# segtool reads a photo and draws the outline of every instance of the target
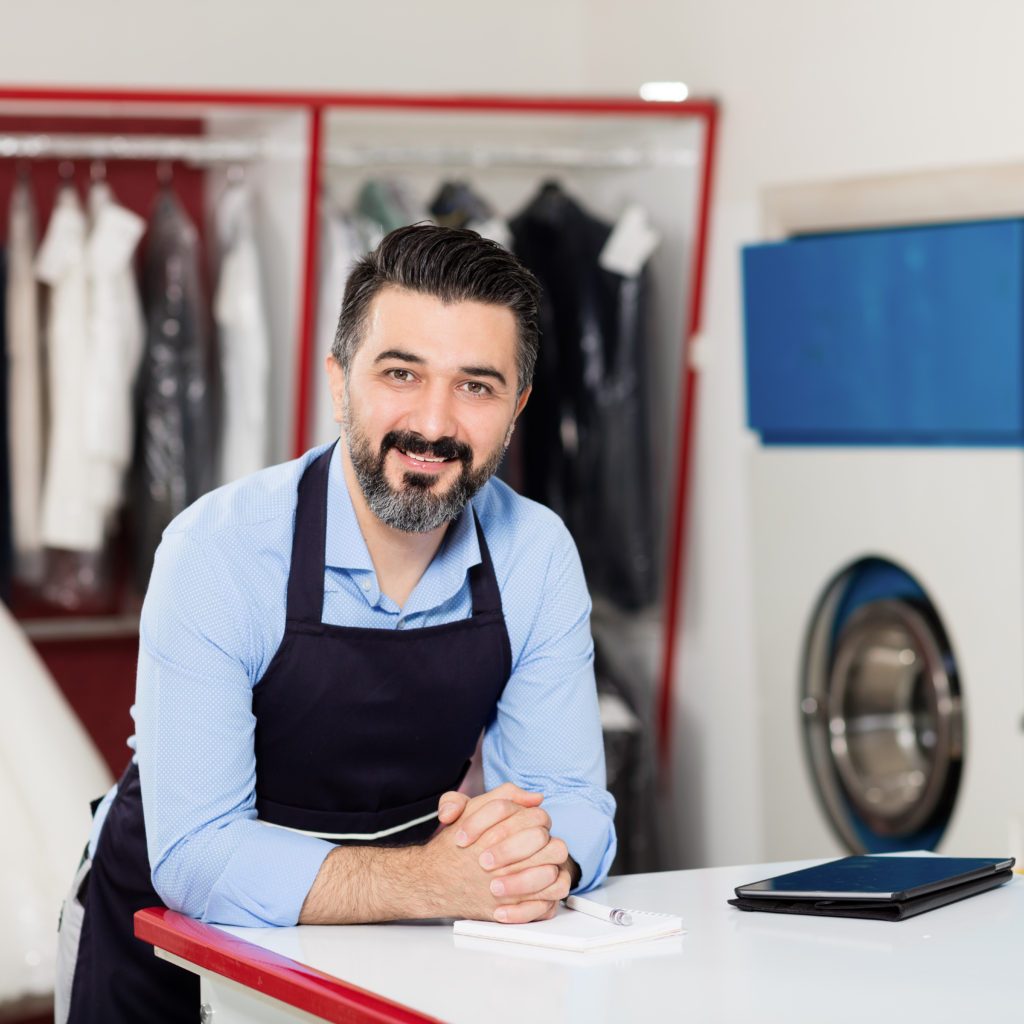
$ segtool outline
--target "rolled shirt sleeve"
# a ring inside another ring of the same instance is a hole
[[[567,530],[551,512],[543,519],[552,552],[537,605],[483,746],[485,784],[488,790],[506,781],[545,795],[543,806],[552,819],[552,834],[563,839],[582,872],[577,892],[592,889],[605,879],[617,848],[614,824],[615,801],[607,791],[603,740],[593,667],[593,643],[590,631],[590,601],[579,556]]]

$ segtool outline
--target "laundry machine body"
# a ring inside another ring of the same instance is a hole
[[[760,788],[766,857],[770,859],[928,848],[949,853],[998,856],[1010,851],[1013,823],[1023,820],[1024,719],[1024,221],[1010,220],[819,236],[749,247],[743,252],[749,424],[761,441],[751,455],[754,592],[762,758]]]
[[[776,859],[927,847],[951,854],[988,856],[1006,853],[1014,823],[1024,810],[1019,781],[1024,775],[1024,454],[1020,450],[768,447],[753,451],[751,468],[757,663],[761,696],[762,798],[765,856]],[[893,797],[890,811],[872,816],[872,796],[881,804]],[[851,748],[861,742],[861,764],[849,767]],[[869,620],[882,614],[872,635]]]

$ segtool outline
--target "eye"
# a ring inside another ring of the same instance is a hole
[[[385,371],[385,375],[398,382],[402,383],[411,382],[414,378],[412,371],[404,368],[392,368]]]
[[[491,388],[487,385],[479,381],[467,381],[462,386],[466,392],[474,396],[484,397],[493,393]]]

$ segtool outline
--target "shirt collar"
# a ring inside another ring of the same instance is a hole
[[[464,584],[469,569],[482,561],[478,537],[470,504],[450,526],[440,548],[402,610],[410,613],[435,607],[455,596]],[[340,442],[332,455],[328,474],[325,559],[326,567],[356,571],[374,571],[373,564],[356,516],[342,466]]]

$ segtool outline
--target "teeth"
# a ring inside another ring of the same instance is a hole
[[[411,458],[421,462],[437,463],[446,462],[447,460],[443,458],[431,458],[424,456],[416,455],[410,452],[402,452],[404,454]]]

